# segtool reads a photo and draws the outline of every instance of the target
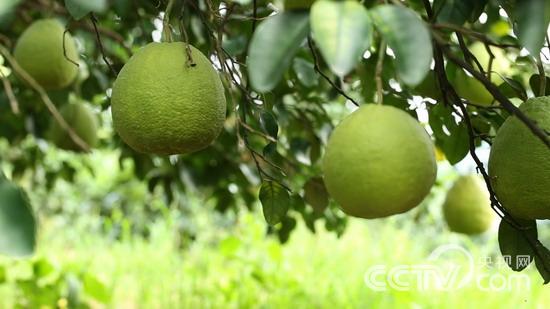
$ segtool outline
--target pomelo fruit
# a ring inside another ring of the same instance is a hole
[[[98,140],[97,133],[99,127],[97,117],[93,110],[84,103],[70,103],[63,106],[60,110],[60,114],[67,123],[73,130],[90,148],[94,148],[97,144]],[[58,147],[65,150],[80,152],[84,150],[77,144],[73,140],[67,131],[63,129],[55,119],[51,119],[50,136],[53,143]]]
[[[120,72],[114,84],[112,92],[112,112],[114,128],[125,143],[139,152],[165,155],[190,153],[206,148],[216,139],[223,127],[226,111],[226,103],[223,86],[217,72],[205,55],[190,45],[192,58],[195,65],[191,66],[187,57],[185,44],[181,42],[173,43],[150,43],[133,55]]]
[[[465,99],[471,103],[481,106],[489,106],[493,104],[494,100],[493,95],[487,90],[483,84],[474,77],[467,75],[463,70],[457,70],[453,84],[457,93],[461,98]],[[502,84],[502,79],[494,74],[492,74],[492,82],[498,85]]]
[[[510,116],[499,129],[493,143],[490,154],[488,168],[493,188],[503,207],[516,217],[522,219],[550,219],[550,149],[521,121],[515,116]],[[520,110],[537,124],[542,129],[550,133],[550,97],[539,97],[527,100],[520,106]]]
[[[434,146],[430,137],[418,121],[405,112],[395,107],[369,104],[361,107],[343,120],[336,128],[329,139],[323,161],[324,180],[328,191],[344,212],[352,216],[363,218],[379,218],[406,212],[419,204],[429,192],[435,180],[437,170]]]
[[[34,22],[26,29],[18,40],[14,52],[14,56],[19,65],[43,87],[48,90],[60,89],[69,85],[75,78],[78,71],[78,67],[67,59],[78,62],[78,54],[75,42],[69,33],[65,33],[65,48],[66,58],[64,54],[63,39],[64,28],[60,22],[54,19],[42,19]]]
[[[482,233],[488,230],[493,222],[495,217],[491,206],[489,193],[483,180],[478,175],[466,175],[458,178],[448,192],[443,207],[443,211],[444,217],[450,229],[455,232],[469,235]]]
[[[489,48],[494,57],[491,64],[491,57],[485,45],[481,42],[477,42],[469,46],[469,50],[478,61],[486,73],[491,69],[491,81],[498,86],[502,84],[504,81],[501,76],[506,76],[511,71],[511,64],[505,53],[502,49],[494,47]],[[459,96],[469,101],[474,104],[482,106],[490,106],[494,101],[492,94],[486,89],[482,83],[475,78],[466,74],[462,69],[458,69],[453,84]],[[478,70],[477,64],[473,62],[473,67]]]
[[[494,57],[491,66],[491,72],[493,72],[505,75],[509,73],[511,66],[511,62],[507,57],[505,52],[500,48],[495,47],[491,45],[490,50]],[[486,73],[489,69],[491,56],[488,51],[484,43],[478,41],[469,46],[470,52],[474,55],[483,68]],[[478,69],[477,64],[474,63],[474,68]]]

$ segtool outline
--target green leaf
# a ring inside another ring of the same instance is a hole
[[[289,240],[291,232],[293,231],[297,224],[296,220],[295,219],[291,217],[285,216],[282,221],[281,223],[282,223],[280,228],[277,232],[278,237],[280,242],[284,244],[285,243]]]
[[[354,69],[364,53],[370,46],[372,38],[372,23],[365,7],[359,3],[355,1],[331,2],[333,1],[316,1],[311,9],[310,19],[313,36],[325,60],[333,72],[341,77],[346,75]]]
[[[514,228],[507,220],[503,219],[499,225],[498,238],[500,250],[503,257],[510,268],[515,271],[521,271],[527,267],[534,258],[535,254],[532,248],[527,241],[521,231]],[[537,239],[537,229],[535,221],[516,220],[520,225],[526,229],[524,233],[528,233],[529,237],[535,240]],[[522,257],[528,257],[528,262],[526,259],[522,259]]]
[[[263,212],[266,222],[270,225],[275,225],[281,222],[285,216],[289,208],[290,201],[290,197],[288,191],[283,187],[279,184],[273,181],[264,181],[260,189],[259,198],[262,204]]]
[[[433,7],[437,15],[437,22],[442,23],[450,23],[458,25],[461,25],[469,19],[473,12],[474,6],[478,0],[435,0]]]
[[[401,6],[389,5],[381,5],[376,7],[370,12],[375,25],[395,54],[395,60],[398,74],[401,80],[406,84],[413,87],[419,84],[424,78],[430,69],[432,58],[432,44],[429,31],[426,26],[414,11]]]
[[[2,283],[6,282],[7,276],[7,274],[5,266],[0,264],[0,284],[4,284]]]
[[[517,1],[514,9],[515,11],[514,16],[515,28],[514,28],[520,42],[533,56],[537,57],[543,47],[548,27],[550,16],[550,2],[543,0],[523,0],[521,1]]]
[[[90,273],[85,273],[83,280],[83,288],[85,294],[91,297],[95,300],[105,304],[110,301],[112,295],[110,289],[98,278],[94,275]]]
[[[462,124],[452,126],[448,127],[450,134],[443,142],[439,144],[445,155],[450,164],[453,165],[457,164],[465,158],[469,151],[469,134],[466,125]]]
[[[510,98],[519,98],[523,100],[527,100],[527,95],[526,91],[521,83],[515,80],[510,78],[502,77],[504,81],[498,88],[501,93],[507,97]]]
[[[473,23],[479,19],[479,17],[483,12],[488,0],[435,0],[434,2],[433,9],[437,16],[437,22],[442,23],[450,23],[458,25],[463,25],[467,20]]]
[[[467,127],[463,124],[457,124],[452,114],[452,111],[440,103],[433,106],[430,110],[429,122],[436,139],[436,143],[444,153],[449,163],[453,165],[461,161],[469,153],[469,136]]]
[[[545,77],[546,81],[545,93],[544,94],[540,93],[540,83],[541,77],[539,74],[535,74],[530,77],[529,82],[531,89],[536,97],[542,96],[546,96],[550,95],[550,78],[547,76]]]
[[[304,186],[304,198],[307,204],[309,204],[316,211],[321,213],[328,207],[329,201],[329,195],[326,188],[324,181],[321,177],[314,177],[308,180]]]
[[[107,0],[65,0],[65,6],[66,8],[74,19],[78,20],[82,18],[91,12],[97,12],[99,13],[105,11],[107,8]]]
[[[33,273],[35,278],[43,278],[48,276],[52,274],[56,271],[56,267],[55,266],[52,262],[47,259],[43,257],[41,257],[33,262]]]
[[[293,62],[293,69],[300,83],[309,88],[314,87],[318,85],[318,77],[315,70],[314,64],[304,59],[300,58],[295,58]]]
[[[36,240],[36,223],[28,197],[24,191],[10,182],[2,182],[0,185],[0,254],[4,254],[10,256],[17,257],[30,255],[34,252]]]
[[[260,124],[264,132],[275,139],[277,139],[278,131],[278,125],[277,121],[275,117],[271,112],[267,111],[262,111],[260,115]]]
[[[17,4],[18,5],[21,0],[2,0],[0,3],[0,15],[2,15],[7,14],[12,12],[12,8],[13,10]]]
[[[550,281],[550,250],[539,243],[537,247],[537,253],[538,253],[535,257],[535,265],[539,273],[543,279],[544,280],[544,284],[548,284]]]
[[[248,69],[252,88],[257,91],[262,92],[266,92],[272,90],[279,82],[283,75],[290,65],[293,57],[309,33],[309,17],[307,13],[301,12],[284,12],[268,18],[260,24],[253,35],[248,52]]]

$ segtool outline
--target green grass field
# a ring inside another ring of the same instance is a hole
[[[353,221],[347,233],[340,239],[330,233],[321,231],[315,236],[301,226],[287,245],[280,245],[275,239],[266,239],[261,213],[244,213],[237,218],[239,223],[231,230],[216,228],[207,230],[187,249],[178,251],[174,246],[174,239],[166,224],[156,224],[149,242],[137,239],[112,242],[93,233],[78,233],[74,230],[58,229],[53,221],[47,223],[38,256],[46,256],[61,268],[84,269],[96,275],[112,293],[105,308],[363,308],[462,308],[466,307],[535,308],[547,308],[550,304],[550,296],[535,271],[530,268],[531,287],[522,289],[513,288],[500,291],[483,291],[473,283],[460,290],[442,291],[412,289],[408,291],[389,290],[384,292],[371,291],[364,282],[364,275],[371,265],[381,264],[390,266],[406,264],[424,263],[431,250],[441,244],[453,243],[462,245],[477,259],[486,256],[498,257],[493,235],[470,239],[462,236],[437,233],[431,228],[423,230],[413,224],[403,224],[404,220],[370,221]],[[12,308],[17,297],[33,297],[33,295],[17,295],[14,285],[0,285],[0,307]],[[501,267],[496,269],[482,268],[481,274],[510,276],[511,270]],[[210,225],[214,219],[204,216],[200,225]],[[102,308],[101,304],[91,300],[92,307]]]

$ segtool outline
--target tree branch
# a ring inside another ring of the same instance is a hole
[[[442,50],[446,57],[448,59],[466,70],[485,86],[486,88],[507,112],[515,116],[529,128],[533,134],[539,138],[549,149],[550,147],[550,137],[548,133],[541,128],[531,119],[527,116],[518,108],[505,96],[500,92],[496,86],[481,73],[473,68],[470,64],[454,55],[450,50],[436,43]]]
[[[1,66],[0,67],[0,77],[2,80],[5,91],[9,101],[12,112],[16,115],[20,113],[19,106],[15,96],[12,89],[11,84],[8,78],[2,71]]]

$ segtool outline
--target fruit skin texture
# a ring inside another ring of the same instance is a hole
[[[494,219],[494,213],[491,208],[490,197],[489,193],[482,179],[476,175],[466,175],[457,179],[447,194],[446,199],[443,205],[443,211],[445,219],[450,229],[455,232],[471,235],[483,233],[489,229]]]
[[[488,166],[493,188],[501,204],[513,215],[521,219],[550,219],[550,149],[537,137],[515,116],[510,116],[499,129],[492,145]],[[521,105],[520,109],[541,128],[550,131],[550,97],[531,98]]]
[[[312,5],[316,0],[285,0],[284,2],[284,6],[285,10],[301,10],[310,8]]]
[[[369,104],[361,107],[342,121],[333,132],[329,140],[323,162],[323,169],[327,190],[344,212],[352,216],[369,219],[384,217],[405,212],[417,206],[429,192],[434,183],[437,170],[434,146],[428,134],[415,119],[403,111],[394,107]]]
[[[14,56],[19,65],[43,87],[48,90],[60,89],[69,85],[77,76],[78,68],[75,64],[66,59],[68,58],[73,61],[78,61],[78,54],[75,42],[70,34],[66,32],[65,39],[65,50],[67,58],[64,56],[63,41],[63,36],[64,28],[56,19],[43,19],[35,22],[26,29],[18,40],[14,52]]]
[[[92,109],[83,103],[66,104],[61,108],[60,113],[67,123],[80,138],[91,148],[97,146],[98,141],[97,132],[99,127],[97,118]],[[51,119],[50,136],[55,145],[61,149],[79,152],[85,151],[78,145],[74,142],[67,131],[63,129],[55,119]]]
[[[135,150],[144,153],[153,153],[163,155],[191,153],[207,147],[220,133],[225,120],[226,104],[224,89],[218,74],[208,59],[198,50],[190,46],[195,67],[188,65],[185,43],[151,43],[138,51],[121,70],[114,84],[112,95],[112,112],[114,127],[122,139]]]

